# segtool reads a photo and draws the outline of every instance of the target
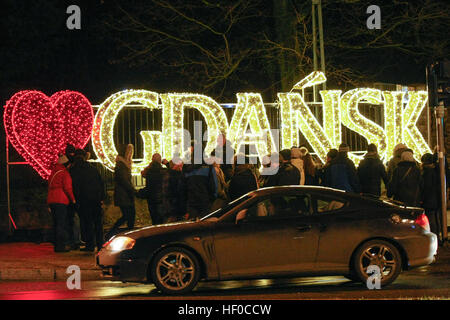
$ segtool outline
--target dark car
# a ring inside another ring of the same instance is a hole
[[[384,286],[394,281],[402,270],[432,263],[437,252],[437,236],[429,231],[429,225],[423,209],[407,207],[329,188],[298,186],[285,186],[260,189],[249,193],[197,221],[186,222],[146,227],[117,235],[107,242],[97,256],[97,263],[105,276],[126,282],[154,283],[163,293],[180,294],[188,292],[194,288],[199,280],[215,280],[269,278],[285,276],[340,275],[366,283],[371,274],[367,267],[377,266],[380,284]]]

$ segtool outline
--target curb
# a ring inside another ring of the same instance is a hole
[[[42,280],[61,281],[65,281],[70,277],[72,273],[66,273],[66,269],[59,268],[57,269],[53,269],[47,268],[49,269],[0,269],[0,281],[8,280],[37,281]],[[81,269],[80,271],[82,280],[102,280],[103,278],[100,269]]]

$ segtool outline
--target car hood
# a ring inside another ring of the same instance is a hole
[[[176,233],[180,232],[193,231],[206,228],[210,226],[214,222],[208,221],[182,221],[184,222],[179,222],[152,226],[148,226],[133,230],[122,233],[119,235],[124,235],[134,239],[136,239],[163,234]]]

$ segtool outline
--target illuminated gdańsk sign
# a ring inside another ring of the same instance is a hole
[[[408,101],[404,107],[405,92],[362,88],[357,88],[344,93],[340,90],[320,90],[323,104],[323,126],[315,117],[299,92],[278,93],[281,128],[271,128],[261,95],[257,93],[237,93],[237,102],[230,124],[222,107],[213,99],[205,95],[188,93],[171,93],[161,94],[145,90],[126,90],[113,94],[100,105],[94,117],[91,104],[82,94],[71,91],[55,94],[49,98],[37,91],[22,91],[13,96],[6,104],[4,116],[5,128],[9,140],[16,149],[44,178],[48,178],[50,165],[65,144],[69,142],[80,148],[85,146],[90,135],[94,151],[98,159],[110,170],[114,169],[117,152],[113,138],[114,125],[119,112],[130,103],[140,103],[144,109],[162,109],[162,131],[140,131],[144,144],[144,160],[133,165],[133,174],[137,175],[150,161],[153,153],[158,152],[169,160],[176,154],[183,154],[185,141],[183,124],[184,110],[191,108],[198,110],[204,117],[208,132],[205,153],[209,153],[215,148],[218,135],[224,132],[236,151],[246,141],[256,141],[255,146],[260,158],[273,152],[299,145],[299,131],[305,137],[320,159],[324,162],[329,149],[338,147],[342,139],[341,124],[378,146],[380,157],[385,160],[391,157],[395,144],[403,143],[413,150],[415,155],[421,155],[431,151],[415,124],[427,103],[427,91],[408,92]],[[383,128],[362,115],[358,108],[359,102],[383,106],[385,123]],[[294,89],[302,89],[322,83],[327,80],[322,72],[313,72],[295,85]],[[358,162],[361,158],[351,153],[350,158]],[[274,134],[274,129],[278,129],[279,139]],[[33,142],[32,136],[39,137]]]

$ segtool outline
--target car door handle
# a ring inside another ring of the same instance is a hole
[[[312,226],[310,225],[301,225],[296,227],[297,231],[301,232],[305,232],[311,230]]]

